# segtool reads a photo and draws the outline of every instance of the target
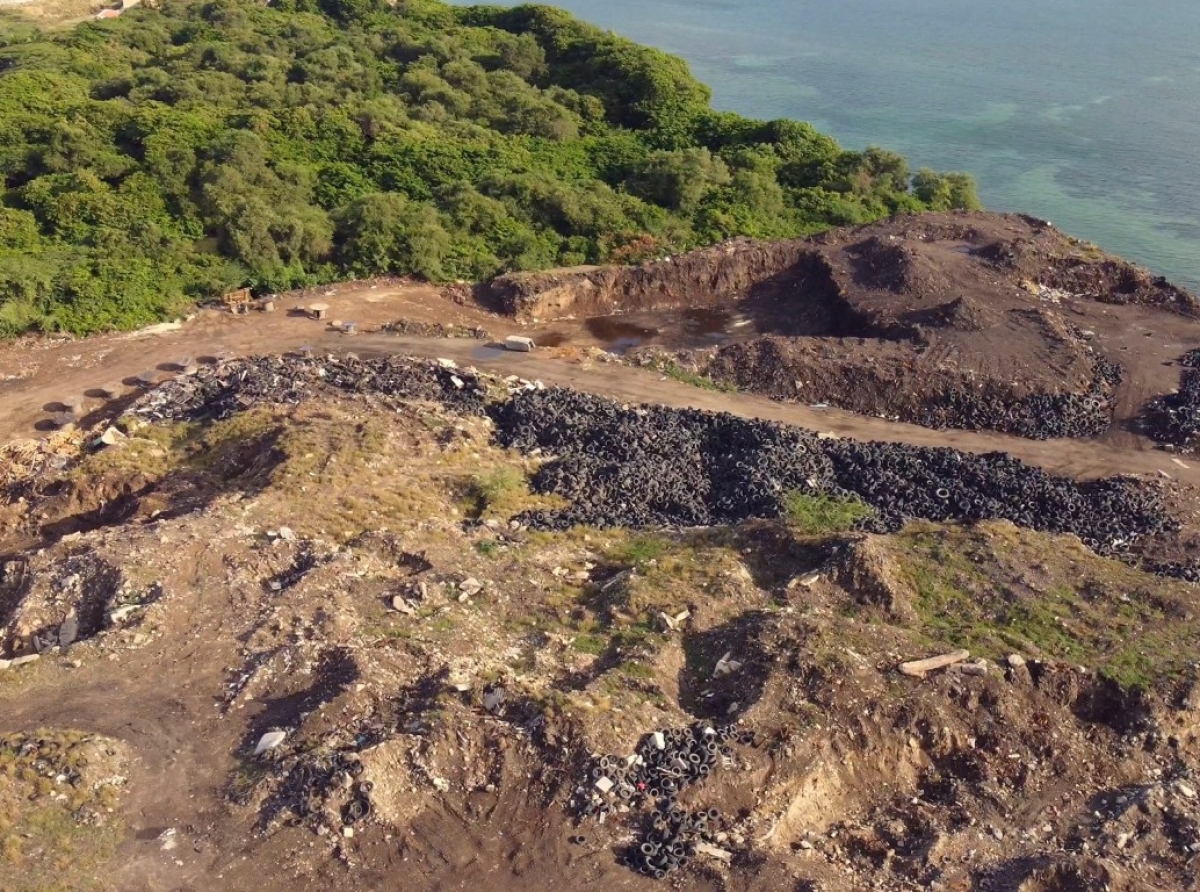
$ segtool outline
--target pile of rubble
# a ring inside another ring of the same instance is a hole
[[[486,340],[491,338],[490,331],[478,326],[461,326],[436,322],[432,323],[403,319],[382,325],[382,330],[396,334],[418,337],[471,339],[478,340]]]
[[[10,504],[27,495],[30,488],[38,479],[52,472],[61,470],[82,454],[84,435],[76,430],[64,430],[52,434],[44,439],[27,439],[14,441],[0,446],[0,504]]]
[[[237,359],[202,368],[194,374],[174,378],[143,395],[129,410],[132,414],[154,421],[224,419],[258,404],[298,404],[328,386],[345,392],[389,395],[406,399],[436,401],[462,413],[479,413],[488,392],[478,375],[446,365],[396,357],[361,359],[351,356],[314,358],[278,356]]]

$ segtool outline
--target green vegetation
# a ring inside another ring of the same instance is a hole
[[[1101,558],[1063,539],[1003,525],[983,525],[977,528],[941,527],[918,524],[897,535],[893,553],[912,592],[922,631],[944,645],[961,646],[978,655],[999,658],[1012,652],[1092,666],[1127,688],[1148,688],[1161,678],[1171,678],[1200,657],[1200,636],[1195,623],[1192,595],[1183,584],[1149,575],[1113,560]]]
[[[108,864],[124,834],[124,828],[112,814],[120,798],[114,783],[118,762],[104,739],[80,732],[42,729],[34,732],[0,735],[0,888],[14,892],[46,892],[50,890],[87,890],[108,888],[101,878],[108,873]]]
[[[682,383],[708,390],[726,392],[735,392],[737,389],[735,385],[725,382],[718,382],[709,377],[690,371],[673,361],[668,360],[656,366],[666,376]]]
[[[4,18],[0,26],[0,336],[34,329],[85,332],[142,325],[238,286],[269,292],[375,273],[416,274],[434,280],[483,278],[498,272],[588,262],[640,260],[737,235],[790,236],[925,208],[976,204],[969,177],[922,172],[913,180],[902,157],[878,148],[848,152],[804,122],[761,122],[710,109],[710,91],[694,80],[682,60],[609,34],[550,7],[452,7],[430,0],[278,0],[272,7],[248,0],[165,0],[160,9],[136,8],[119,17],[49,34]]]
[[[634,566],[639,568],[662,557],[673,545],[666,537],[652,534],[635,534],[609,549],[606,556],[617,562]]]
[[[852,529],[858,521],[872,516],[874,510],[855,497],[842,498],[820,495],[815,496],[792,490],[784,495],[784,512],[790,526],[797,534],[813,536],[827,535]]]
[[[608,645],[608,641],[603,635],[589,634],[582,634],[575,637],[572,643],[573,649],[578,652],[587,654],[596,655],[602,654]]]

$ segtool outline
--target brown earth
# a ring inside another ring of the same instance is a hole
[[[1077,890],[1194,889],[1196,769],[1200,758],[1200,644],[1195,589],[1094,556],[1072,538],[1034,535],[1000,522],[967,529],[916,525],[895,536],[801,536],[777,522],[663,535],[581,529],[552,534],[513,529],[506,518],[539,502],[524,482],[534,463],[491,446],[486,421],[362,394],[252,411],[215,424],[134,427],[120,444],[37,476],[4,527],[3,653],[19,655],[75,617],[78,639],[0,675],[0,794],[4,792],[3,733],[42,727],[74,729],[116,740],[128,756],[116,809],[125,829],[115,846],[92,839],[112,828],[67,821],[76,858],[65,889],[242,892],[269,880],[301,891],[346,888],[662,888],[619,863],[639,816],[617,812],[603,823],[571,817],[591,752],[627,754],[649,730],[732,720],[753,739],[734,746],[726,764],[682,798],[683,804],[721,811],[716,847],[667,883],[685,890]],[[895,672],[899,661],[969,647],[973,667],[912,679]],[[50,889],[18,863],[1,864],[21,892]],[[371,815],[347,826],[347,809],[369,782]],[[270,729],[288,734],[277,750],[255,758],[254,745]],[[125,479],[130,496],[116,514],[100,512]],[[38,808],[53,799],[55,785],[29,793]],[[724,677],[715,668],[726,653],[739,664]],[[501,686],[505,699],[489,709],[485,695]],[[12,553],[32,534],[43,546]]]
[[[594,343],[595,316],[627,314],[623,344],[667,352],[682,365],[726,383],[783,400],[830,404],[857,412],[939,427],[1007,430],[1001,411],[973,415],[956,405],[985,398],[1002,408],[1033,395],[1093,395],[1100,407],[1099,425],[1106,439],[1131,447],[1141,443],[1134,432],[1150,398],[1178,387],[1178,356],[1200,342],[1200,306],[1195,297],[1159,278],[1026,216],[960,213],[902,218],[800,240],[770,243],[742,240],[634,268],[589,268],[502,277],[483,289],[481,299],[498,309],[543,326],[555,342]],[[697,334],[675,324],[680,308],[722,308],[741,323]],[[1115,389],[1096,380],[1101,359],[1121,366],[1123,381]]]

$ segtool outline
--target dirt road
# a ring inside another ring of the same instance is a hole
[[[244,354],[290,351],[306,345],[323,352],[398,353],[447,358],[497,374],[511,374],[575,388],[624,401],[698,408],[784,422],[845,437],[951,447],[972,452],[1004,451],[1048,470],[1085,479],[1118,474],[1167,474],[1174,479],[1200,486],[1200,465],[1149,447],[1146,439],[1127,433],[1104,442],[1077,440],[1033,441],[1004,435],[950,430],[938,431],[832,409],[816,409],[745,394],[708,391],[666,378],[651,370],[591,361],[570,361],[543,354],[510,353],[474,340],[399,337],[377,331],[381,324],[398,318],[482,326],[499,335],[517,328],[510,320],[456,304],[431,287],[401,283],[384,286],[343,286],[337,294],[321,297],[330,304],[330,316],[356,320],[365,333],[348,337],[287,309],[298,301],[286,301],[278,313],[236,317],[217,311],[203,311],[181,326],[67,342],[42,341],[9,345],[0,352],[0,441],[37,435],[60,405],[105,385],[125,381],[124,391],[133,393],[132,377],[150,369],[169,369],[186,357],[201,361],[223,351]],[[102,407],[102,399],[88,396],[90,409]]]

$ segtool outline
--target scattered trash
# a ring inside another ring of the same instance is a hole
[[[719,678],[737,671],[743,666],[742,662],[732,659],[732,652],[727,652],[719,659],[714,668],[713,675],[714,679]]]
[[[390,605],[393,610],[410,616],[415,615],[416,610],[405,598],[400,595],[394,595],[390,600]]]
[[[499,711],[506,699],[506,691],[502,686],[494,685],[485,690],[482,697],[482,704],[485,710],[491,713],[495,713]]]
[[[692,783],[710,775],[720,764],[733,764],[732,743],[753,744],[753,735],[732,725],[713,726],[700,721],[689,728],[661,729],[645,734],[631,758],[611,755],[595,756],[590,773],[591,788],[579,787],[572,804],[582,816],[593,817],[602,823],[615,809],[623,811],[646,807],[654,809],[623,857],[625,863],[647,876],[660,880],[686,864],[702,843],[717,844],[723,836],[719,829],[720,813],[714,809],[685,810],[677,801],[681,791]]]
[[[97,443],[106,446],[111,447],[128,439],[125,434],[115,427],[109,425],[105,430],[97,439]]]

